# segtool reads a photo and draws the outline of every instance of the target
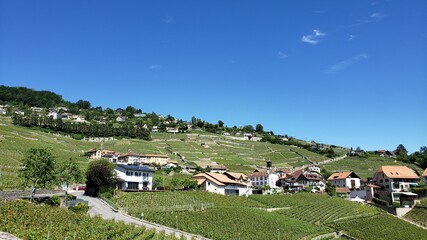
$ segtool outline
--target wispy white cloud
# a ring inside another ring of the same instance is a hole
[[[356,36],[354,35],[349,35],[348,41],[350,41],[356,38]]]
[[[316,44],[320,41],[317,40],[312,39],[315,38],[311,35],[304,35],[301,40],[303,42],[311,44]]]
[[[335,73],[343,70],[359,62],[368,58],[368,55],[365,53],[363,53],[345,60],[341,61],[330,66],[324,71],[327,73]]]
[[[160,68],[162,66],[158,65],[151,65],[147,67],[151,70],[155,70]]]
[[[377,19],[381,19],[385,17],[385,15],[379,12],[375,12],[377,13],[373,13],[369,16],[372,18]]]
[[[174,18],[170,16],[165,16],[167,17],[163,18],[163,22],[167,24],[173,23],[175,20]]]
[[[301,41],[307,43],[312,44],[314,45],[319,43],[320,42],[319,38],[325,36],[326,36],[326,34],[317,29],[314,29],[313,32],[313,34],[305,35],[303,35]]]
[[[277,56],[281,59],[289,58],[288,57],[288,55],[284,53],[281,51],[280,50],[277,54]]]
[[[320,30],[317,29],[313,30],[313,31],[316,37],[317,36],[325,36],[326,34],[321,32]]]

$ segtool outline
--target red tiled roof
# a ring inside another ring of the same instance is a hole
[[[423,173],[422,175],[423,177],[427,177],[427,168],[426,168]]]
[[[415,171],[410,168],[406,166],[382,166],[375,172],[379,173],[383,173],[385,175],[389,178],[398,178],[415,179],[419,179],[419,177]]]
[[[347,171],[345,172],[338,172],[334,173],[327,179],[328,181],[333,180],[341,180],[346,178],[353,173],[351,172],[353,171]]]

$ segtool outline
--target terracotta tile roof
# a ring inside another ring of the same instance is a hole
[[[242,173],[230,172],[225,172],[225,174],[227,174],[231,176],[232,178],[236,179],[240,179],[247,180],[248,178],[248,176]]]
[[[204,173],[200,173],[196,175],[195,174],[192,178],[197,180],[199,185],[203,183],[206,180],[208,180],[218,185],[219,186],[224,186],[228,184],[248,185],[249,184],[242,183],[234,180],[228,177],[227,176],[226,174],[214,173],[210,173],[206,172]],[[239,174],[240,174],[239,177],[242,176],[247,176],[245,175],[240,173],[231,173],[236,176]]]
[[[267,171],[263,170],[261,171],[259,171],[251,173],[246,176],[250,177],[266,177],[268,176]]]
[[[373,184],[368,184],[367,187],[378,188],[382,188],[380,186]]]
[[[212,170],[227,170],[227,168],[223,165],[208,165],[208,167]]]
[[[427,177],[427,168],[426,168],[423,173],[422,176]]]
[[[345,172],[338,172],[334,173],[327,179],[328,181],[333,180],[340,180],[345,179],[350,175],[352,174],[352,171],[347,171]]]
[[[389,178],[400,178],[415,179],[419,179],[419,177],[415,171],[410,168],[406,166],[382,166],[375,172],[379,173],[383,173]]]

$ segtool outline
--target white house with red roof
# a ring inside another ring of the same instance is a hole
[[[412,169],[406,166],[382,166],[377,169],[372,180],[374,184],[382,188],[376,190],[376,196],[391,203],[400,201],[402,204],[401,197],[405,199],[413,199],[418,195],[411,192],[410,189],[413,186],[417,186],[420,178],[416,172]],[[406,205],[406,203],[403,204]]]
[[[360,188],[361,184],[360,182],[360,178],[358,175],[351,171],[346,171],[344,172],[336,172],[331,175],[327,180],[330,184],[335,186],[337,187],[341,187],[345,188],[346,187],[351,190]]]
[[[200,173],[192,177],[192,179],[196,180],[201,190],[219,194],[226,195],[237,195],[241,196],[245,195],[247,196],[252,194],[251,184],[246,175],[241,173],[226,172],[224,173],[216,173],[206,172],[204,173]]]

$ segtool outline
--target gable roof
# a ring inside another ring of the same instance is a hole
[[[377,169],[376,173],[382,173],[389,178],[400,178],[415,179],[419,179],[419,177],[415,171],[410,168],[406,166],[381,166],[381,167]]]
[[[197,180],[197,181],[199,185],[203,183],[206,180],[208,180],[214,183],[219,186],[224,186],[228,184],[234,184],[243,185],[247,185],[244,183],[242,183],[234,180],[230,178],[225,174],[216,173],[204,172],[206,173],[201,173],[197,174],[192,177],[193,179]],[[236,176],[240,173],[232,173],[233,175],[229,174],[232,176],[234,175]],[[245,176],[244,174],[240,174],[240,176]]]
[[[423,173],[422,175],[423,177],[427,177],[427,168],[426,168]]]
[[[335,180],[342,180],[348,178],[350,176],[356,178],[361,178],[357,176],[354,172],[350,171],[346,171],[344,172],[338,172],[334,173],[327,179],[328,181]]]
[[[251,173],[246,176],[250,177],[266,177],[268,176],[267,171],[263,170],[258,170],[255,172]]]
[[[248,176],[242,173],[232,172],[225,172],[224,174],[229,176],[231,178],[235,180],[239,180],[241,179],[246,181],[248,178]]]

